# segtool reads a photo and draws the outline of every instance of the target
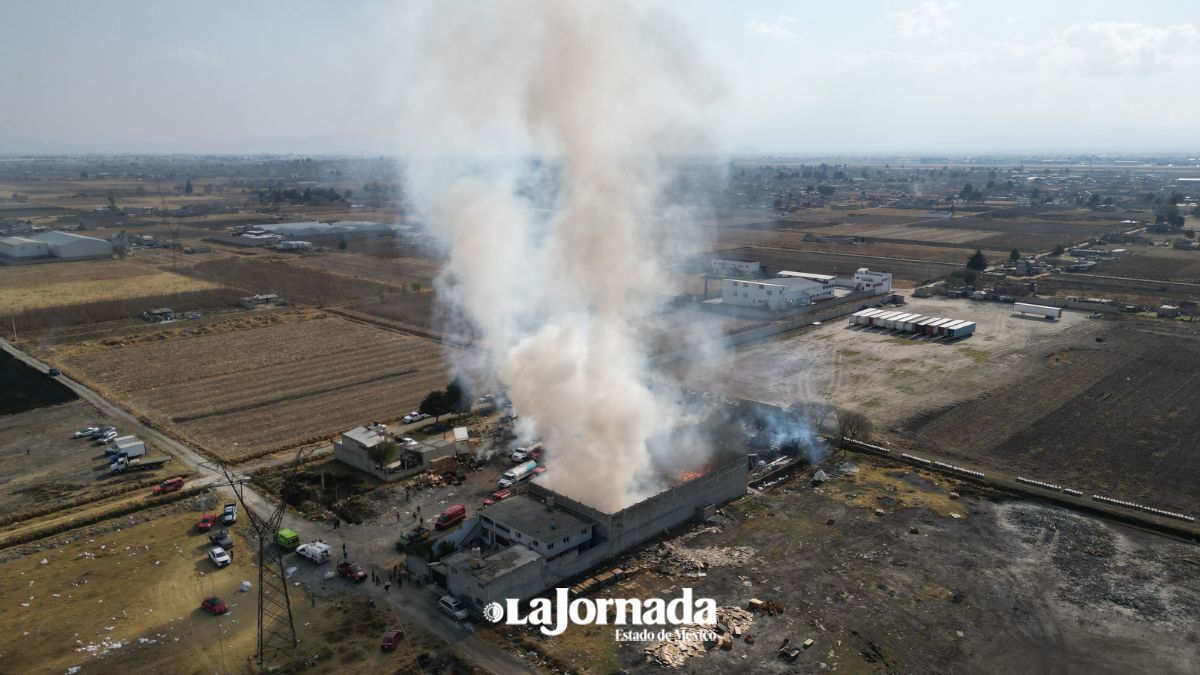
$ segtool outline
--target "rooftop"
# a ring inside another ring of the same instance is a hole
[[[516,495],[491,506],[480,517],[498,522],[518,531],[539,541],[545,542],[568,533],[580,531],[593,524],[559,508],[549,507],[525,495]]]
[[[802,278],[822,282],[831,282],[837,278],[833,275],[829,275],[813,273],[809,273],[790,271],[785,270],[778,272],[777,277],[784,278]]]
[[[463,550],[445,558],[443,562],[448,566],[464,570],[479,580],[487,582],[492,580],[528,564],[535,563],[542,557],[523,545],[515,544],[489,556],[482,558],[482,566],[471,562],[475,552],[471,550]]]
[[[343,433],[343,435],[353,440],[363,446],[369,448],[385,441],[384,437],[370,429],[360,426]]]

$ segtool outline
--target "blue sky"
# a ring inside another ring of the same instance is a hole
[[[697,49],[705,76],[720,84],[722,94],[710,117],[714,132],[724,150],[766,152],[1193,151],[1199,146],[1200,5],[1193,1],[1097,2],[994,1],[720,2],[657,2],[683,25]],[[403,50],[397,47],[421,2],[136,2],[6,3],[0,29],[0,75],[6,103],[0,107],[0,136],[101,149],[214,150],[387,151],[386,144],[404,145],[396,130],[396,111],[405,105]],[[476,7],[464,1],[461,11],[470,18]]]

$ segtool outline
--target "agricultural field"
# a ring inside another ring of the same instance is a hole
[[[1035,367],[1008,386],[983,391],[963,402],[933,410],[904,425],[914,447],[924,447],[952,457],[999,467],[1024,475],[1176,511],[1193,512],[1200,501],[1200,460],[1193,441],[1200,433],[1200,419],[1193,413],[1200,404],[1200,394],[1189,376],[1200,356],[1200,337],[1190,325],[1169,321],[1131,319],[1100,322],[1104,342],[1041,346],[1040,354],[1028,356]]]
[[[48,356],[74,377],[226,461],[240,461],[282,449],[329,438],[339,432],[370,421],[395,419],[414,409],[428,391],[444,386],[448,378],[441,346],[432,341],[346,320],[313,309],[270,313],[271,321],[241,314],[196,330],[185,326],[94,342],[60,346]]]
[[[413,256],[384,257],[356,253],[332,252],[297,257],[294,264],[299,267],[400,287],[411,290],[412,284],[418,284],[425,289],[432,289],[432,281],[441,270],[441,263],[435,259]]]
[[[0,314],[5,315],[29,310],[114,300],[123,300],[213,289],[218,288],[220,284],[163,271],[128,260],[96,260],[17,266],[0,266]]]
[[[201,514],[217,505],[214,497],[197,497],[159,513],[139,513],[136,524],[121,520],[117,527],[71,533],[47,548],[3,563],[4,574],[0,576],[0,627],[7,639],[2,653],[6,669],[16,672],[62,673],[80,667],[83,673],[175,672],[251,672],[256,641],[256,595],[238,592],[242,579],[258,583],[249,542],[236,526],[230,534],[235,541],[231,565],[217,571],[205,557],[208,541],[194,526]],[[415,672],[426,650],[445,650],[438,640],[419,626],[404,621],[383,602],[371,607],[362,596],[345,592],[324,594],[310,602],[307,588],[290,588],[296,628],[307,654],[317,658],[310,672],[335,673]],[[405,648],[389,654],[379,652],[378,641],[383,631],[401,624],[408,634]],[[218,618],[200,609],[201,600],[215,594],[228,603],[230,612]],[[469,672],[469,667],[460,665],[458,672]]]
[[[1189,283],[1200,283],[1200,251],[1177,250],[1172,248],[1139,246],[1130,248],[1131,255],[1100,267],[1095,273],[1104,275]]]

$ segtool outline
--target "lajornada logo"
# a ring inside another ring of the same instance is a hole
[[[549,636],[561,635],[569,624],[580,625],[658,625],[669,624],[679,626],[692,624],[711,625],[716,624],[716,602],[709,598],[693,598],[692,588],[682,588],[682,597],[670,601],[660,598],[642,599],[578,598],[569,601],[567,588],[557,588],[553,598],[536,598],[530,601],[530,609],[527,615],[521,616],[518,599],[507,599],[503,606],[497,602],[489,603],[483,610],[484,617],[493,623],[503,621],[508,625],[536,625],[543,634]]]

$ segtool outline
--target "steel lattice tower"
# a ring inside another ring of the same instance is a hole
[[[267,504],[271,509],[265,518],[247,504],[244,493],[244,484],[250,480],[243,475],[231,473],[227,467],[218,464],[212,467],[221,472],[237,499],[257,538],[258,594],[257,642],[256,663],[261,674],[288,668],[301,658],[288,591],[287,575],[280,551],[274,542],[275,534],[279,529],[285,512],[285,504],[282,499],[275,505]],[[284,482],[295,473],[307,454],[303,450],[298,452],[293,462],[284,469],[282,477]]]

